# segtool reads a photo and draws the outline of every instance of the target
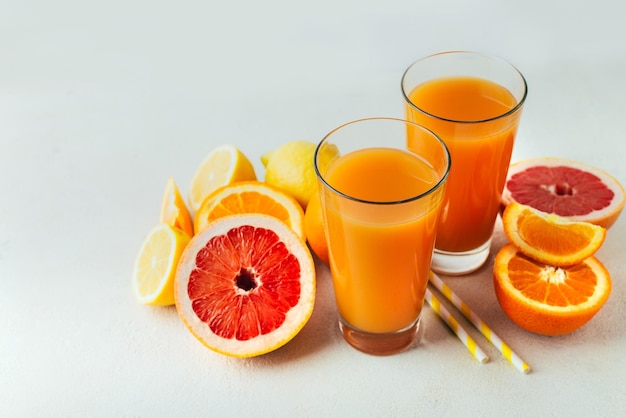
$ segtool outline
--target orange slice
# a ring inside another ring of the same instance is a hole
[[[496,256],[494,267],[494,288],[499,303],[506,315],[521,328],[534,333],[553,336],[570,333],[583,326],[597,313],[607,300],[611,292],[611,280],[608,271],[595,257],[589,257],[581,263],[571,267],[555,267],[538,262],[527,257],[512,244],[506,244]]]
[[[189,206],[192,211],[197,211],[204,200],[208,195],[218,188],[239,181],[256,180],[256,175],[253,166],[246,156],[236,147],[232,145],[222,145],[212,150],[201,163],[197,169],[192,179],[189,192]]]
[[[208,196],[196,213],[194,220],[194,228],[196,233],[201,231],[211,222],[222,217],[235,214],[256,213],[270,215],[282,221],[295,231],[303,240],[305,239],[304,228],[304,211],[297,201],[285,191],[258,181],[238,182],[218,189]]]
[[[193,236],[193,223],[191,217],[173,177],[168,179],[163,197],[159,221],[161,223],[165,223],[173,227],[180,229],[190,236]]]
[[[186,245],[190,239],[189,235],[178,229],[166,224],[159,224],[150,231],[143,243],[135,262],[133,273],[133,286],[136,297],[142,304],[166,306],[174,304],[174,281],[176,269],[181,255]]]
[[[504,232],[510,241],[524,254],[540,262],[556,266],[570,266],[581,262],[595,253],[603,243],[606,235],[606,228],[585,222],[575,222],[553,214],[547,214],[513,201],[507,207],[502,216]]]
[[[175,294],[177,311],[188,329],[199,341],[212,350],[232,357],[252,357],[270,352],[289,342],[306,324],[313,310],[315,297],[315,269],[312,257],[305,244],[286,224],[271,216],[259,214],[231,215],[217,219],[193,238],[182,256],[176,275]]]

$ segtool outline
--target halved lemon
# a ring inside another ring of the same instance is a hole
[[[179,259],[190,238],[186,233],[167,224],[158,224],[149,233],[142,244],[133,269],[133,286],[136,297],[142,304],[164,306],[174,304],[174,278]]]
[[[240,181],[256,180],[256,175],[253,166],[247,157],[236,147],[232,145],[222,145],[212,150],[201,163],[197,169],[192,179],[189,192],[189,207],[193,212],[197,211],[206,197],[220,187]]]

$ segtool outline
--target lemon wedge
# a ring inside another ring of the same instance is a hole
[[[142,245],[135,262],[133,273],[133,284],[135,295],[140,303],[151,305],[166,306],[175,304],[174,293],[174,279],[178,263],[182,253],[190,239],[189,235],[178,229],[166,224],[158,224],[149,232]]]

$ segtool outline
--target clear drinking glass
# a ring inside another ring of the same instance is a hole
[[[473,52],[456,51],[432,55],[416,61],[405,72],[402,78],[402,88],[406,111],[406,118],[431,130],[444,140],[451,154],[452,166],[447,184],[436,241],[432,267],[436,272],[453,275],[470,273],[483,265],[489,255],[491,239],[512,152],[515,138],[527,92],[527,84],[522,74],[514,67],[503,60]]]
[[[427,284],[440,209],[450,166],[450,157],[444,142],[430,131],[414,123],[392,118],[373,118],[354,121],[341,126],[329,133],[317,146],[314,158],[329,250],[330,265],[339,317],[339,327],[346,341],[354,347],[366,353],[381,355],[396,353],[410,346],[416,338]],[[420,147],[408,148],[408,138]],[[327,155],[335,156],[329,163]]]

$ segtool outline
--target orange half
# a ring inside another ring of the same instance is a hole
[[[301,239],[305,240],[304,223],[304,212],[301,206],[292,196],[278,188],[259,181],[246,181],[235,183],[219,188],[206,198],[196,213],[194,220],[194,228],[197,234],[204,229],[213,221],[226,216],[237,214],[263,214],[272,216],[282,221],[294,231]]]
[[[581,262],[595,253],[603,243],[606,235],[606,229],[600,226],[584,222],[571,221],[557,215],[544,213],[525,205],[513,202],[507,206],[502,216],[504,232],[509,240],[524,254],[540,262],[556,266],[571,266]]]
[[[574,266],[568,267],[557,267],[538,262],[524,255],[512,244],[506,244],[497,254],[494,264],[494,288],[499,303],[505,313],[512,321],[525,330],[544,335],[558,335],[570,333],[586,324],[600,309],[608,299],[612,288],[610,276],[605,267],[593,256]]]

